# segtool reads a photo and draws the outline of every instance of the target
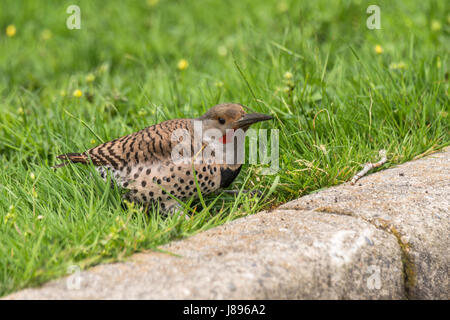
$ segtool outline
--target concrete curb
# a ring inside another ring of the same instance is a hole
[[[450,147],[446,151],[362,178],[355,186],[345,184],[318,192],[288,203],[271,212],[264,211],[203,232],[185,240],[169,243],[161,248],[177,255],[154,252],[136,254],[127,262],[101,265],[68,277],[50,282],[39,288],[26,289],[10,295],[5,299],[400,299],[404,298],[423,299],[449,299],[448,285],[449,243]]]

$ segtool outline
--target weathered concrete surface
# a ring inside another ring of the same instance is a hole
[[[450,148],[446,148],[445,152],[436,153],[428,157],[368,176],[362,179],[353,187],[349,183],[328,189],[309,195],[288,203],[280,207],[284,209],[309,210],[344,214],[362,219],[392,234],[397,238],[403,253],[404,272],[406,289],[409,298],[418,299],[450,299],[450,289],[448,281],[448,270],[450,259],[449,243],[450,220]]]
[[[362,178],[354,187],[347,184],[325,190],[289,203],[272,212],[262,212],[207,231],[187,239],[169,244],[161,248],[180,256],[156,252],[136,254],[128,262],[97,266],[78,275],[50,282],[40,288],[28,289],[9,295],[6,299],[219,299],[353,299],[448,298],[448,261],[450,148],[444,153],[435,154],[426,159],[412,162]]]
[[[162,253],[136,254],[130,262],[99,266],[81,274],[81,288],[69,290],[77,283],[75,279],[54,281],[39,289],[24,290],[9,297],[15,299],[29,298],[72,299],[150,299],[154,298],[165,299],[210,298],[224,299],[310,299],[320,298],[343,299],[372,298],[404,298],[402,272],[401,253],[395,237],[362,220],[345,216],[303,211],[282,210],[271,212],[262,212],[207,231],[185,240],[170,244],[163,249],[182,256],[177,257]],[[371,280],[372,275],[380,274],[380,278]]]

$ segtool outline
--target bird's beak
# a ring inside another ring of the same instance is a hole
[[[249,114],[246,114],[240,119],[234,122],[233,125],[234,128],[239,129],[237,128],[247,127],[255,123],[262,121],[270,120],[274,118],[273,117],[268,115],[257,113],[253,113]]]

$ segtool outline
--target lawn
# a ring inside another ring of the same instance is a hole
[[[75,265],[84,268],[102,262],[122,260],[133,252],[149,249],[158,250],[158,246],[257,211],[268,209],[305,194],[350,180],[366,161],[378,161],[380,149],[387,149],[388,161],[381,169],[432,153],[449,144],[449,48],[450,15],[447,1],[376,1],[381,9],[381,30],[368,30],[366,9],[374,1],[209,1],[141,1],[128,5],[123,1],[12,1],[0,3],[0,263],[0,296],[68,273]],[[81,151],[101,143],[171,118],[197,117],[210,107],[220,102],[238,102],[276,118],[256,127],[279,130],[279,171],[273,175],[260,175],[263,164],[245,165],[232,189],[255,189],[265,192],[261,197],[248,194],[206,196],[201,206],[192,201],[186,210],[196,210],[189,220],[178,217],[163,218],[155,211],[145,215],[138,206],[121,206],[120,191],[104,184],[93,168],[73,165],[54,171],[55,157],[61,153]],[[68,30],[66,8],[73,3],[81,7],[81,29]]]

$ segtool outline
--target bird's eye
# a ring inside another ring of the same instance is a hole
[[[219,123],[221,124],[225,124],[226,120],[225,122],[225,119],[222,118],[218,118]]]

